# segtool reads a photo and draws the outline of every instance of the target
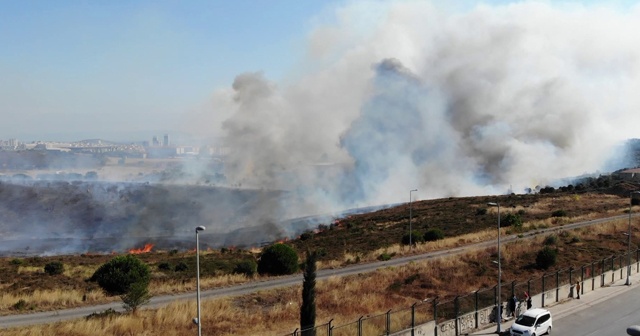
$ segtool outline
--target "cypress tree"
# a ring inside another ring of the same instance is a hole
[[[302,331],[301,336],[315,336],[316,305],[315,304],[316,266],[317,255],[315,252],[309,253],[305,262],[305,266],[303,276],[302,303],[300,314],[300,326]]]

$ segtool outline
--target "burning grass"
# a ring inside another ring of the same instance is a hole
[[[496,248],[471,251],[459,255],[410,263],[401,267],[380,269],[373,272],[344,277],[333,277],[317,282],[317,323],[321,324],[333,319],[334,326],[352,322],[363,316],[374,316],[392,309],[409,308],[413,303],[438,296],[441,302],[483,288],[490,288],[495,285],[496,267],[490,261],[496,257]],[[299,310],[301,303],[301,285],[291,287],[253,293],[238,297],[206,300],[202,304],[204,334],[227,335],[283,335],[291,332],[298,327]],[[506,283],[513,281],[523,282],[530,278],[538,277],[553,270],[540,270],[532,266],[535,254],[546,242],[562,251],[555,269],[574,267],[624,251],[626,247],[625,241],[619,237],[625,221],[594,225],[588,229],[565,230],[554,234],[556,238],[550,239],[544,236],[503,245],[503,279]],[[190,321],[195,312],[195,302],[174,302],[161,309],[139,311],[137,315],[122,315],[6,330],[7,335],[63,334],[78,335],[91,335],[97,330],[110,335],[155,335],[159,334],[192,335],[195,327]]]
[[[288,241],[302,254],[308,248],[322,252],[319,268],[333,268],[355,263],[375,261],[383,254],[393,257],[456,247],[496,238],[497,208],[485,207],[488,201],[500,201],[502,215],[509,212],[521,214],[524,223],[522,232],[625,213],[628,209],[628,198],[602,194],[576,195],[522,195],[434,200],[414,202],[414,229],[440,228],[448,235],[445,239],[417,245],[412,251],[400,243],[402,234],[408,230],[408,208],[404,206],[346,218],[307,235],[305,240]],[[434,296],[446,297],[493,285],[496,269],[489,261],[496,258],[496,249],[488,249],[453,258],[440,259],[429,263],[415,263],[393,270],[384,269],[374,273],[344,278],[334,278],[319,282],[318,323],[334,317],[346,323],[366,314],[376,314]],[[27,309],[34,311],[51,310],[115,300],[104,296],[94,284],[84,281],[102,264],[111,259],[111,255],[86,254],[79,256],[12,258],[0,259],[0,284],[3,294],[0,304],[0,314],[20,313],[12,306],[24,299]],[[239,319],[251,321],[265,330],[292,331],[296,326],[300,295],[298,287],[271,292],[263,292],[229,300],[206,301],[208,306],[225,305],[229,315],[206,316],[212,321],[207,333],[220,334],[250,334],[255,325],[234,326]],[[620,232],[626,230],[627,220],[618,221],[571,231],[559,241],[561,265],[598,259],[626,249],[626,241]],[[190,252],[157,251],[152,247],[143,246],[133,250],[147,251],[137,256],[152,266],[153,274],[150,290],[155,295],[195,291],[195,254]],[[206,289],[233,285],[255,280],[232,272],[238,260],[255,260],[260,249],[227,249],[202,251],[201,258],[202,288]],[[521,240],[502,249],[505,279],[532,275],[532,261],[543,238],[534,240]],[[143,319],[143,326],[166,318],[155,315],[166,316],[168,307],[153,312],[145,311],[136,317],[122,316],[109,318],[127,325],[131,319]],[[171,326],[177,335],[192,333],[191,313],[181,313],[167,321],[180,321],[181,325]],[[62,275],[48,276],[43,270],[45,263],[58,260],[66,266]],[[108,334],[132,334],[112,324],[112,320],[100,322]],[[51,330],[69,330],[64,323],[57,329],[33,329],[49,335]],[[567,217],[552,217],[551,212],[565,209]],[[278,330],[268,318],[273,318],[281,323]],[[513,233],[511,228],[502,228],[502,234]],[[94,331],[96,321],[85,321]],[[133,334],[150,334],[142,330]],[[139,330],[136,323],[130,330]],[[353,301],[344,298],[356,297]]]

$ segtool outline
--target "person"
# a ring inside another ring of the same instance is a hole
[[[577,299],[580,299],[580,290],[581,288],[579,280],[578,282],[577,280],[575,288],[577,293]]]
[[[509,315],[515,317],[515,311],[517,303],[517,298],[515,294],[513,296],[509,302],[509,311],[510,309]]]
[[[532,305],[532,301],[530,296],[529,296],[528,292],[525,291],[524,294],[527,307],[527,311],[529,309],[531,309]]]

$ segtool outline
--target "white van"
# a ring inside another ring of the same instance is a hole
[[[552,325],[552,319],[551,314],[547,309],[535,308],[534,309],[530,309],[521,315],[517,317],[510,329],[510,335],[515,336],[537,336],[551,333]]]

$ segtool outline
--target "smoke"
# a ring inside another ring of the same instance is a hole
[[[225,161],[225,173],[230,180],[249,186],[297,191],[306,202],[292,206],[297,214],[314,213],[339,208],[404,201],[410,189],[418,188],[420,198],[505,193],[511,186],[516,193],[538,185],[552,185],[563,178],[605,170],[621,141],[637,136],[633,128],[640,120],[640,96],[636,94],[640,86],[640,8],[620,10],[612,7],[526,2],[497,6],[482,5],[462,11],[452,10],[427,2],[376,2],[356,1],[335,9],[334,15],[309,34],[307,59],[301,61],[309,71],[277,84],[258,72],[239,75],[233,83],[233,90],[215,93],[223,106],[231,108],[216,113],[230,115],[221,127],[232,154]]]

